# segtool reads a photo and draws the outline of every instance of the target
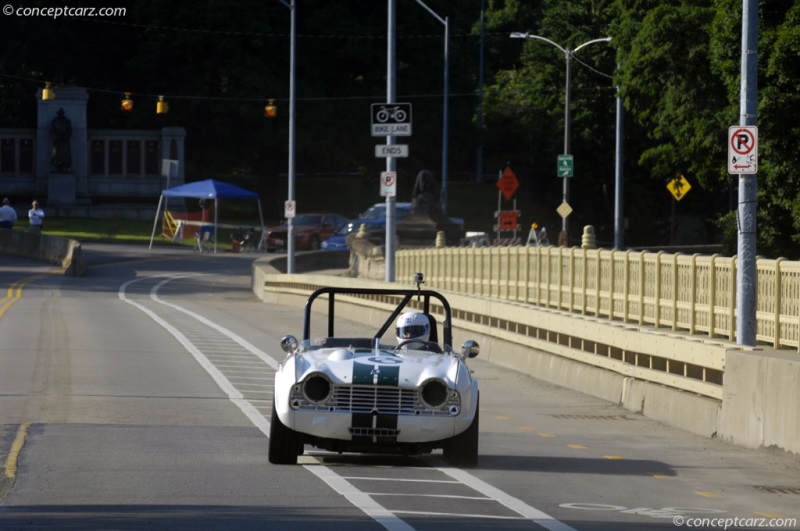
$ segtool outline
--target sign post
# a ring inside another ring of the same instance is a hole
[[[395,96],[394,77],[394,9],[393,0],[389,0],[389,30],[387,36],[389,62],[387,66],[387,103],[371,104],[371,133],[373,137],[386,137],[386,144],[375,146],[375,157],[386,158],[386,171],[381,174],[381,195],[386,197],[385,256],[386,265],[385,278],[387,282],[395,282],[396,212],[395,202],[396,190],[396,174],[395,157],[408,157],[408,146],[395,144],[394,136],[412,136],[412,107],[410,103],[397,103],[393,101]]]
[[[520,243],[520,238],[516,235],[520,228],[518,219],[521,214],[516,208],[516,201],[515,194],[520,184],[515,173],[510,167],[506,167],[497,182],[496,185],[499,190],[498,195],[498,209],[495,213],[495,218],[499,221],[494,227],[496,236],[494,241],[496,245],[516,245]],[[512,210],[502,210],[502,204],[501,195],[507,202],[513,199]],[[512,238],[501,238],[502,232],[510,232],[513,234]]]

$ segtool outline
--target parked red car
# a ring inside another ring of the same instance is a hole
[[[293,226],[295,238],[295,245],[297,249],[316,250],[320,248],[321,242],[331,236],[341,227],[348,223],[348,218],[335,213],[311,213],[296,215],[293,219]],[[287,223],[285,219],[280,225],[266,228],[263,235],[264,246],[267,251],[287,248]]]

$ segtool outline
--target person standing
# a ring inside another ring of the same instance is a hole
[[[0,228],[5,228],[12,229],[17,220],[17,216],[16,212],[13,207],[10,206],[10,201],[8,198],[4,198],[0,207]]]
[[[43,228],[43,220],[45,216],[44,211],[40,207],[38,201],[34,199],[32,202],[32,208],[28,211],[29,223],[29,231],[34,232],[41,232]]]

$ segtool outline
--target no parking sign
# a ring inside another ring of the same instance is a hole
[[[381,182],[380,195],[383,197],[392,197],[396,196],[396,172],[392,171],[385,171],[381,172],[381,176],[380,180]]]
[[[757,155],[758,133],[758,128],[755,126],[732,126],[729,128],[728,143],[728,172],[732,174],[753,174],[757,173],[758,159]]]

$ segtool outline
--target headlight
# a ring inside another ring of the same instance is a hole
[[[448,401],[449,391],[446,385],[442,382],[438,380],[432,380],[424,383],[420,390],[420,399],[422,400],[423,404],[430,408],[438,408],[442,406]]]
[[[330,397],[332,390],[332,386],[330,380],[325,376],[321,374],[316,374],[306,379],[303,384],[303,396],[309,401],[315,403],[321,403],[325,401]]]

